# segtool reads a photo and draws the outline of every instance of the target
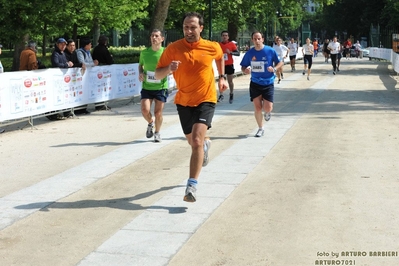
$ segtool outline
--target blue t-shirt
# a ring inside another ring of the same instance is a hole
[[[277,54],[274,49],[270,47],[265,45],[264,48],[258,51],[253,48],[246,52],[240,64],[242,67],[246,67],[251,66],[251,81],[259,85],[266,86],[274,83],[275,75],[273,72],[270,72],[266,69],[270,66],[274,67],[273,66],[279,63],[280,61]]]

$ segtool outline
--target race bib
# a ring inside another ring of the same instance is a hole
[[[226,53],[224,53],[224,61],[227,61],[228,59],[228,54]]]
[[[254,72],[266,72],[265,69],[265,65],[263,61],[251,61],[251,71]]]
[[[149,71],[147,71],[147,74],[146,81],[150,83],[161,83],[161,80],[159,80],[155,79],[155,72]]]

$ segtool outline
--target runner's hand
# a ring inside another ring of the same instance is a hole
[[[218,83],[219,90],[221,93],[225,91],[226,89],[227,91],[228,85],[227,80],[223,78],[219,78]]]
[[[169,70],[172,72],[173,72],[177,70],[179,65],[181,62],[182,61],[172,61],[169,66]]]

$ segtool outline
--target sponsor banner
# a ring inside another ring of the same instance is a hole
[[[100,66],[89,68],[84,71],[80,68],[60,69],[54,68],[32,71],[7,72],[0,75],[0,122],[10,120],[28,117],[62,109],[66,109],[86,104],[107,101],[118,98],[131,97],[139,94],[141,89],[141,83],[138,79],[138,64],[128,64],[122,65]]]

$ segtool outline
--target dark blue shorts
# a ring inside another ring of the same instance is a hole
[[[148,99],[152,100],[154,99],[158,100],[162,102],[166,102],[167,100],[168,95],[168,91],[167,89],[157,90],[150,90],[142,89],[141,92],[141,99]]]
[[[255,83],[251,81],[250,84],[249,93],[250,91],[250,100],[253,101],[253,100],[261,95],[262,95],[263,99],[273,103],[274,97],[274,84],[264,85],[260,85]]]
[[[214,115],[215,109],[215,103],[205,102],[195,107],[191,107],[179,105],[176,105],[182,129],[185,135],[190,134],[192,130],[193,125],[197,123],[202,123],[207,125],[209,130],[211,127],[211,123]]]

